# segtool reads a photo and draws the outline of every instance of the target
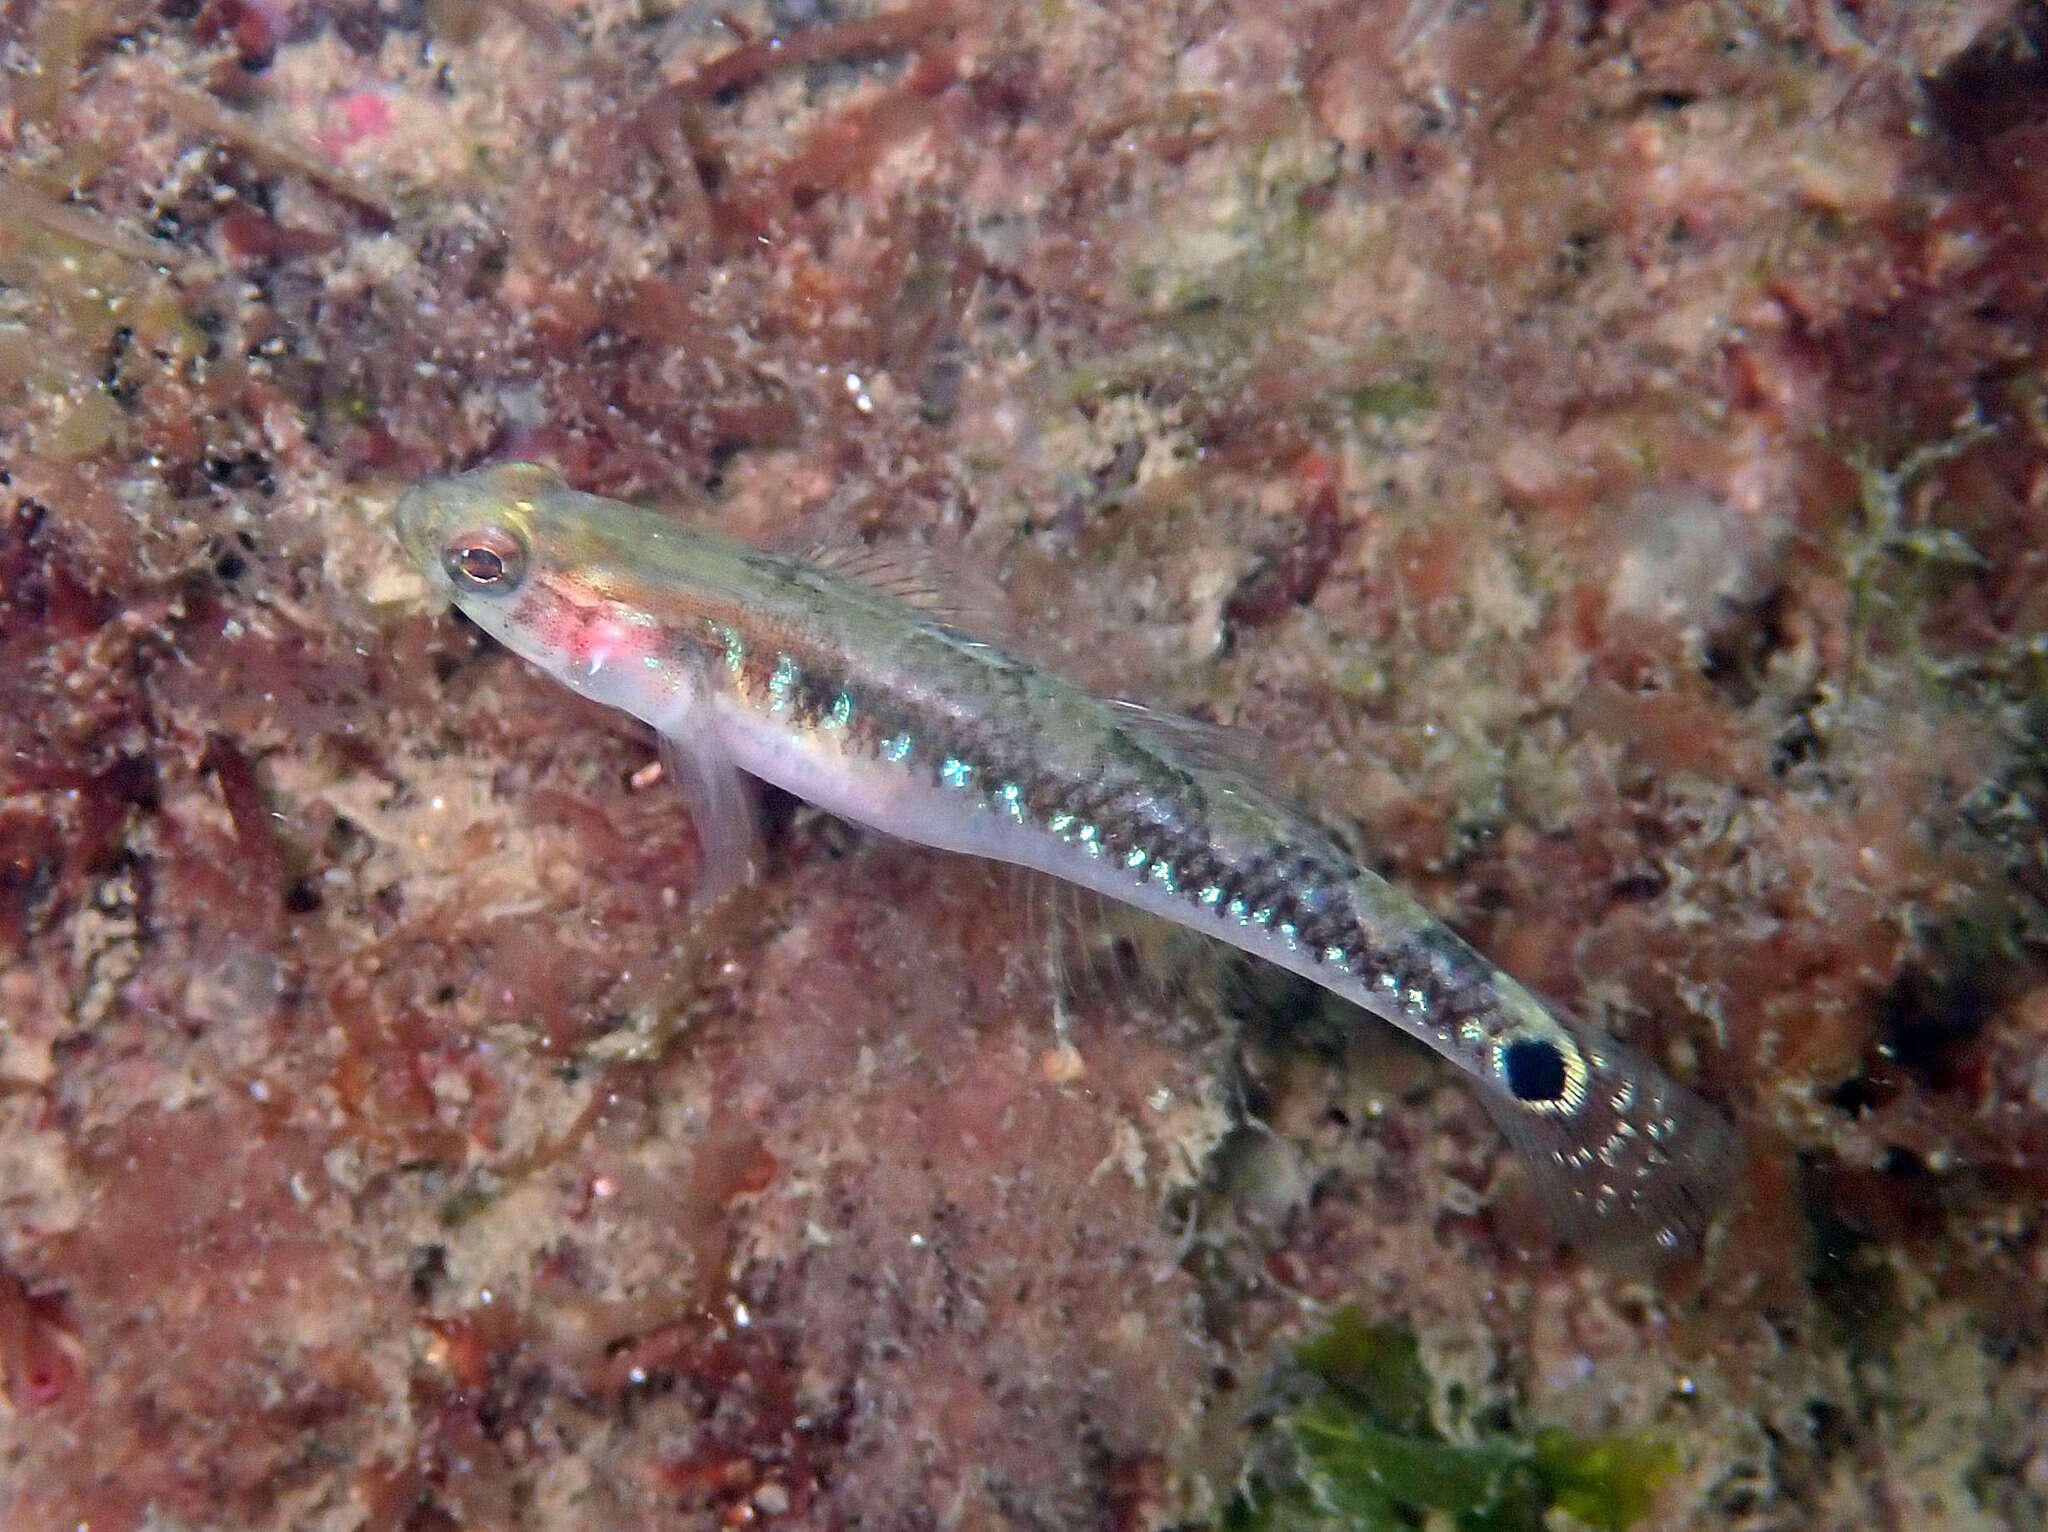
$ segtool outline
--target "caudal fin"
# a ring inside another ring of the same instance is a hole
[[[1570,1112],[1536,1112],[1503,1091],[1481,1090],[1481,1096],[1503,1133],[1518,1150],[1568,1241],[1582,1246],[1650,1249],[1669,1259],[1697,1255],[1714,1217],[1731,1196],[1739,1159],[1739,1137],[1729,1120],[1638,1052],[1588,1028],[1573,1027],[1589,1072],[1583,1100]]]

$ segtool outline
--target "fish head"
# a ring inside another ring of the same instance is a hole
[[[579,494],[551,469],[528,463],[504,463],[422,482],[402,494],[393,510],[399,539],[437,593],[513,652],[590,698],[659,723],[672,711],[694,674],[695,653],[679,643],[671,612],[650,599],[646,575],[635,567],[634,538],[609,525],[615,514],[591,514],[591,508],[659,521],[655,516]]]

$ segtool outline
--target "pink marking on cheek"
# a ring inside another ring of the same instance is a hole
[[[582,617],[571,628],[567,646],[572,661],[581,669],[594,673],[637,661],[654,651],[659,641],[658,633],[645,625],[601,613]]]

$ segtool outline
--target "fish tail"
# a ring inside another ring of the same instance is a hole
[[[1534,1178],[1543,1197],[1571,1243],[1594,1248],[1645,1249],[1667,1260],[1697,1257],[1716,1214],[1728,1200],[1740,1153],[1739,1136],[1728,1118],[1638,1052],[1589,1028],[1569,1027],[1587,1067],[1586,1088],[1569,1110],[1539,1110],[1499,1089],[1482,1089],[1481,1099]]]

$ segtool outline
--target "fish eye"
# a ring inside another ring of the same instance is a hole
[[[527,557],[525,544],[504,527],[488,526],[465,531],[448,540],[442,551],[442,565],[450,580],[461,590],[502,594],[515,589],[523,578]]]

